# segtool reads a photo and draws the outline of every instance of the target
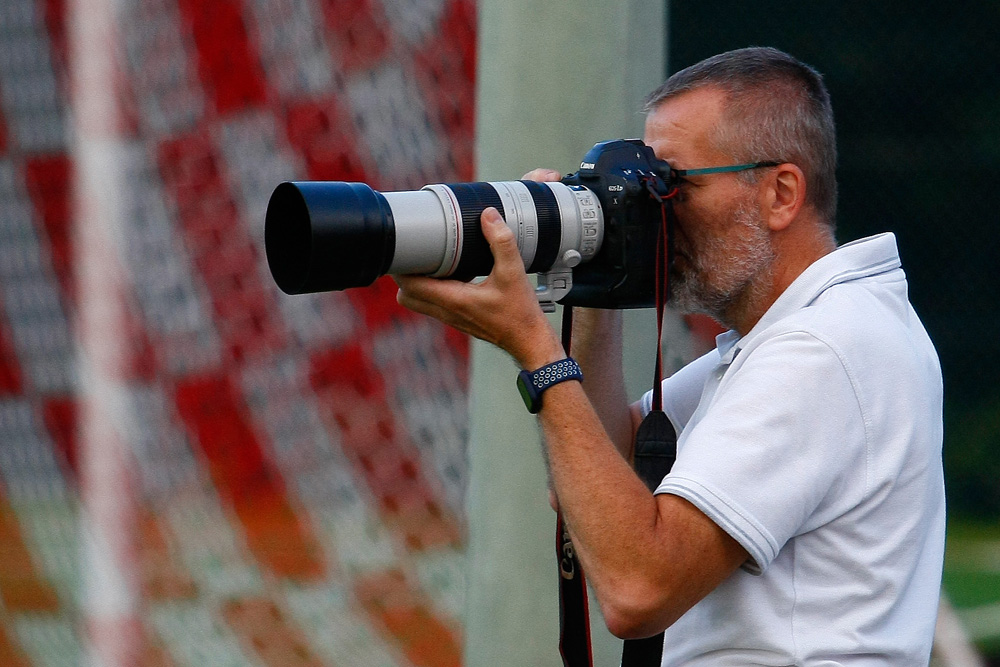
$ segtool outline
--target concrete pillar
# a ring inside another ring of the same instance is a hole
[[[584,153],[599,140],[642,136],[643,117],[639,110],[642,98],[664,79],[666,44],[666,4],[664,0],[556,3],[533,0],[480,0],[477,124],[477,178],[481,180],[513,180],[534,167],[550,167],[569,173],[576,170]],[[555,515],[547,504],[546,476],[536,419],[527,413],[515,389],[516,366],[504,353],[478,341],[473,345],[472,362],[469,513],[470,525],[465,660],[469,667],[559,666],[557,574],[554,551]],[[648,310],[627,312],[625,367],[632,399],[651,384],[655,337],[655,314]],[[620,646],[597,617],[592,621],[596,665],[618,665]]]

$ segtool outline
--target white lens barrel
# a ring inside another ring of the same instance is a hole
[[[578,262],[588,261],[597,253],[603,241],[603,212],[598,199],[591,191],[581,186],[568,186],[562,183],[545,183],[555,194],[562,222],[560,247],[557,256],[557,263],[564,262],[568,251],[577,251],[580,255]]]
[[[443,205],[438,192],[429,190],[382,192],[392,211],[395,231],[395,249],[389,270],[390,274],[409,274],[432,275],[440,270],[447,256],[453,255],[457,258],[453,245],[457,235],[456,229],[460,229],[457,202],[450,206]],[[434,186],[441,189],[446,186]]]
[[[536,271],[546,271],[553,267],[567,268],[590,259],[599,251],[603,238],[603,214],[597,197],[584,187],[553,183],[531,184],[535,191],[521,180],[471,184],[483,196],[481,201],[497,201],[508,226],[514,233],[522,260],[526,269],[533,264],[537,254],[544,263],[547,251],[554,259],[549,266],[538,267]],[[393,255],[388,274],[416,274],[447,278],[455,272],[471,244],[482,245],[481,231],[478,225],[479,212],[486,206],[477,204],[475,210],[463,210],[462,200],[449,185],[433,184],[416,191],[382,193],[392,212],[395,239]],[[544,206],[539,203],[540,187],[547,187],[554,198],[558,214],[547,195],[541,199],[549,201]],[[467,184],[464,208],[469,209]],[[484,275],[490,268],[482,266],[478,275]],[[468,217],[475,214],[475,224],[470,226]],[[549,225],[542,225],[542,209]],[[463,237],[474,234],[478,238],[469,240]],[[551,254],[557,241],[558,251]]]

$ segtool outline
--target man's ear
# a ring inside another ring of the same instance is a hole
[[[806,182],[804,172],[796,165],[789,163],[783,163],[778,165],[766,181],[767,187],[763,194],[765,198],[763,212],[766,216],[769,227],[772,231],[782,231],[796,218],[805,202],[806,192]]]

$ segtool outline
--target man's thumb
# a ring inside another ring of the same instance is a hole
[[[493,254],[496,259],[509,259],[514,256],[520,257],[513,234],[496,208],[489,207],[482,213],[482,231],[491,248]]]

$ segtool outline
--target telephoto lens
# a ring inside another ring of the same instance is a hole
[[[604,234],[604,219],[600,200],[586,187],[555,182],[511,181],[428,185],[417,191],[379,192],[362,183],[309,181],[280,183],[270,197],[265,218],[265,252],[272,275],[279,288],[288,295],[368,286],[382,275],[416,274],[465,280],[490,274],[494,261],[481,229],[480,216],[485,207],[495,207],[513,231],[527,272],[537,273],[571,268],[592,258],[600,250]]]

